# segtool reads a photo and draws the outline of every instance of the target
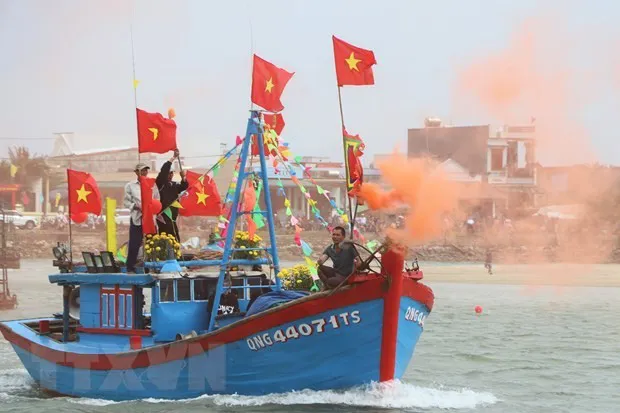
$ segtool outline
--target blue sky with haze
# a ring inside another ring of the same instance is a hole
[[[583,127],[599,162],[620,164],[620,144],[616,122],[620,108],[620,28],[620,2],[610,0],[586,1],[475,0],[433,1],[284,1],[159,1],[0,0],[0,91],[0,156],[6,156],[7,147],[21,141],[6,138],[50,138],[53,132],[74,131],[85,147],[97,148],[132,145],[136,143],[130,32],[130,21],[133,25],[138,103],[144,110],[165,112],[170,105],[176,109],[181,153],[187,157],[218,154],[220,142],[233,143],[236,135],[243,134],[249,107],[251,52],[295,73],[283,96],[285,124],[284,136],[296,154],[342,157],[338,105],[331,35],[376,52],[375,87],[345,87],[343,99],[347,129],[362,136],[367,146],[366,163],[374,153],[390,152],[396,145],[405,151],[407,127],[420,127],[425,116],[437,116],[453,124],[502,124],[486,111],[463,103],[454,91],[459,72],[470,63],[506,48],[513,34],[526,18],[542,16],[563,32],[560,42],[567,58],[557,63],[587,74],[570,82],[569,88],[584,105],[565,115]],[[49,153],[51,140],[21,140],[38,153]],[[211,162],[214,158],[194,158],[190,163],[197,166]]]

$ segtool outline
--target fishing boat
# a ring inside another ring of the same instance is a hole
[[[244,212],[233,207],[222,258],[214,260],[174,260],[145,263],[146,273],[126,274],[111,252],[84,253],[84,263],[69,262],[62,248],[55,248],[56,263],[61,272],[49,276],[49,282],[62,287],[63,313],[44,317],[0,322],[0,329],[31,376],[41,388],[63,395],[114,400],[127,400],[148,398],[183,399],[216,393],[254,395],[306,389],[338,389],[401,378],[411,359],[434,301],[432,290],[420,282],[423,276],[419,268],[407,269],[402,252],[388,244],[368,255],[361,268],[336,289],[313,293],[284,290],[277,275],[280,269],[269,190],[265,190],[265,215],[271,245],[264,247],[265,259],[233,259],[234,224]],[[260,111],[253,111],[248,121],[247,132],[240,151],[241,163],[233,204],[238,205],[243,180],[253,177],[254,171],[246,168],[252,139],[257,140],[261,170],[259,175],[264,187],[268,188]],[[239,309],[228,314],[217,314],[221,298],[230,287],[237,290]],[[151,294],[150,310],[144,308],[144,296]]]
[[[83,262],[74,262],[71,247],[54,247],[54,264],[60,271],[49,276],[50,283],[62,287],[63,304],[61,313],[35,318],[0,322],[0,330],[27,370],[41,388],[61,395],[112,400],[161,399],[186,399],[208,394],[259,395],[309,389],[315,390],[342,389],[401,378],[411,360],[434,301],[433,291],[421,282],[424,275],[417,265],[407,266],[403,248],[388,239],[375,249],[350,241],[364,259],[337,287],[317,292],[286,290],[280,278],[280,266],[267,168],[267,155],[273,135],[264,117],[283,109],[278,97],[292,75],[254,55],[254,75],[263,76],[262,83],[252,87],[252,102],[266,110],[250,110],[244,139],[238,138],[239,154],[237,170],[222,251],[205,259],[169,253],[163,261],[145,259],[143,270],[130,274],[112,251],[82,252]],[[373,84],[371,67],[375,62],[373,53],[347,44],[333,38],[339,50],[338,71],[339,99],[341,85]],[[235,243],[237,221],[258,214],[265,219],[268,244],[244,249]],[[364,175],[357,157],[363,145],[358,136],[348,135],[345,129],[341,106],[347,190],[359,188]],[[264,211],[254,203],[248,208],[241,194],[245,184],[262,188]],[[157,128],[143,128],[138,121],[138,130],[153,135],[150,144],[166,140]],[[350,235],[356,222],[349,195]],[[145,218],[148,204],[142,191],[142,207]],[[77,195],[86,198],[83,184]],[[356,61],[354,53],[362,53]],[[306,263],[313,264],[307,254]]]

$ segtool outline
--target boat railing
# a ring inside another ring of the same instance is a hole
[[[245,266],[266,265],[271,263],[270,259],[264,258],[256,259],[251,260],[247,259],[233,259],[225,263],[221,259],[211,260],[200,260],[178,261],[178,264],[182,267],[197,267],[220,266],[225,265],[228,267],[241,266]],[[144,268],[155,269],[161,269],[165,265],[165,261],[148,261],[144,263]]]

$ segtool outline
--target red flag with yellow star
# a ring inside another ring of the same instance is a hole
[[[136,109],[137,113],[138,145],[138,153],[166,153],[172,150],[177,149],[176,136],[177,127],[176,123],[173,119],[165,118],[161,113],[150,113],[140,109]]]
[[[376,64],[375,57],[373,51],[360,48],[352,45],[332,36],[334,49],[335,63],[338,86],[351,85],[374,85],[374,78],[372,66]]]
[[[95,180],[89,173],[67,169],[67,174],[69,198],[69,210],[72,215],[91,213],[96,215],[100,215],[102,211],[102,206],[101,195]]]
[[[283,117],[281,113],[271,114],[264,113],[263,116],[265,126],[270,128],[274,130],[278,136],[280,136],[285,125]]]
[[[270,112],[279,112],[285,108],[280,100],[285,86],[294,74],[278,67],[254,54],[253,61],[253,68],[251,98],[252,102]]]
[[[365,148],[365,144],[359,135],[351,135],[343,128],[346,155],[345,160],[346,182],[348,195],[352,197],[356,196],[363,182],[363,167],[360,159]]]
[[[263,113],[264,131],[263,137],[264,143],[264,152],[266,156],[272,155],[277,158],[278,155],[275,149],[269,150],[270,143],[276,147],[279,147],[279,137],[285,125],[282,113],[275,113],[271,114]],[[252,155],[258,156],[260,154],[256,135],[252,135]],[[277,136],[275,137],[268,131],[273,130]]]
[[[153,234],[157,234],[157,228],[155,222],[155,217],[161,208],[161,202],[153,198],[153,188],[155,185],[155,179],[140,175],[138,179],[140,184],[141,196],[142,226],[143,235]]]
[[[185,194],[181,196],[179,214],[183,216],[217,216],[221,215],[222,209],[222,205],[219,192],[215,182],[212,178],[206,175],[204,176],[195,172],[187,171],[187,178],[189,187]]]

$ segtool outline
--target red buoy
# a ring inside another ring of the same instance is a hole
[[[481,314],[483,310],[481,306],[480,305],[476,305],[474,309],[476,313],[477,314]]]

